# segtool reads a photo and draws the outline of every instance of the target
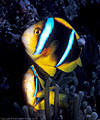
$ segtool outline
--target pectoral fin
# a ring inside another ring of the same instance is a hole
[[[51,76],[53,77],[56,72],[56,68],[48,65],[42,64],[38,62],[39,64],[38,65],[46,72]]]

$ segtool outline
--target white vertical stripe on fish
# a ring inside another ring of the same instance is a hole
[[[75,31],[73,29],[72,31],[69,38],[68,44],[64,53],[60,60],[56,66],[57,67],[62,64],[67,57],[71,49],[74,42],[74,37]]]
[[[39,54],[41,53],[47,40],[48,40],[49,36],[52,32],[54,25],[54,19],[52,18],[48,18],[46,24],[45,22],[45,26],[42,33],[41,33],[38,44],[37,45],[36,51],[35,51],[34,55]]]

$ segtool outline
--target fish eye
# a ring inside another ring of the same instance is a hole
[[[34,32],[36,36],[37,35],[40,35],[41,33],[41,29],[40,28],[36,28]]]

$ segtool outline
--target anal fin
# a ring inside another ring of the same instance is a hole
[[[81,67],[82,67],[82,63],[80,57],[77,59],[77,64]]]
[[[76,65],[82,66],[82,63],[80,57],[79,58],[74,61],[73,61],[69,63],[65,63],[57,67],[59,70],[66,72],[71,72],[78,66]]]

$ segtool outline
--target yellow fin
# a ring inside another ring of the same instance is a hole
[[[56,72],[56,68],[48,65],[42,64],[42,63],[38,61],[39,62],[36,62],[41,68],[51,76],[53,77]]]
[[[68,97],[64,94],[59,94],[59,105],[57,106],[62,107],[68,107],[68,104],[66,102],[66,97]],[[41,101],[35,106],[34,107],[35,110],[44,110],[45,108],[45,104],[44,99]],[[54,91],[50,91],[49,96],[49,101],[50,105],[54,105],[55,92]]]
[[[39,81],[43,89],[45,89],[44,85],[45,83],[39,76],[38,74]]]
[[[80,58],[80,56],[78,59],[74,61],[69,63],[65,63],[57,67],[59,69],[65,72],[71,72],[78,66],[76,65],[82,66],[82,64]]]
[[[73,27],[65,20],[61,18],[55,17],[54,19],[59,22],[61,23],[70,29],[73,29]]]
[[[33,106],[33,109],[34,111],[39,110],[44,110],[45,108],[45,104],[44,106],[45,103],[43,99],[41,102],[40,102],[35,106]]]
[[[56,70],[55,66],[57,62],[56,63],[56,59],[54,55],[53,54],[54,49],[53,51],[53,49],[55,48],[52,48],[51,53],[47,55],[42,57],[42,56],[38,59],[34,60],[35,63],[39,66],[46,72],[51,76],[55,76],[54,75],[56,71]]]
[[[67,21],[61,18],[55,17],[54,19],[59,22],[61,23],[70,29],[76,30],[67,22]],[[76,31],[75,30],[76,39],[78,40],[80,38]]]
[[[66,72],[71,72],[76,68],[77,64],[74,62],[70,62],[72,63],[68,63],[62,64],[62,65],[57,67],[58,69],[63,71]]]
[[[77,64],[81,67],[82,67],[82,63],[80,57],[77,59]]]
[[[36,97],[41,98],[43,98],[45,95],[45,89],[43,90],[38,92]],[[51,91],[55,89],[55,86],[52,86],[49,88]],[[52,93],[51,92],[51,94],[52,94]]]
[[[55,48],[54,43],[53,43],[48,50],[48,55],[42,55],[44,54],[37,55],[33,55],[30,51],[26,50],[27,53],[37,65],[41,68],[51,76],[53,77],[56,71],[55,64],[56,66],[57,62],[55,56],[53,54],[55,50]]]
[[[56,65],[56,61],[52,61],[52,59],[50,59],[50,57],[41,57],[40,58],[34,61],[39,67],[42,68],[45,72],[47,72],[49,75],[53,77],[56,71],[56,68],[54,67]],[[33,56],[27,52],[28,54],[32,58]],[[50,64],[50,65],[47,65]],[[51,66],[52,63],[52,66]],[[48,63],[48,64],[47,63]]]
[[[34,107],[35,110],[45,110],[45,104],[44,99],[41,101],[35,106]],[[52,91],[50,91],[49,96],[49,100],[50,106],[51,104],[54,105],[54,101],[55,93]]]

